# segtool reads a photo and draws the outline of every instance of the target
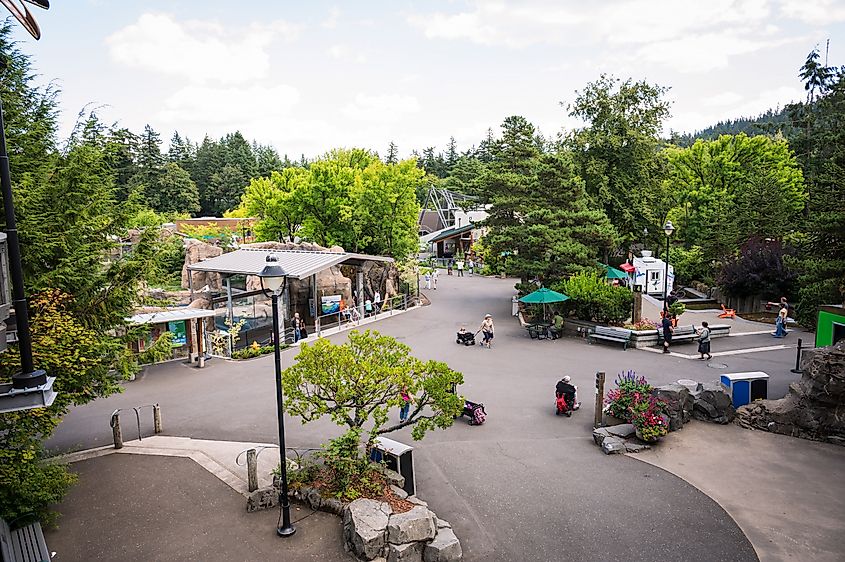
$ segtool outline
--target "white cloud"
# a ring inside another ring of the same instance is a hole
[[[326,51],[329,56],[335,59],[346,62],[353,62],[359,64],[367,63],[367,57],[362,53],[355,53],[348,45],[342,44],[336,44],[329,47]]]
[[[292,87],[285,85],[279,85],[268,87],[260,86],[219,88],[199,85],[192,85],[180,89],[165,100],[164,107],[159,114],[160,120],[177,126],[183,123],[205,123],[211,125],[230,125],[235,128],[239,128],[241,123],[254,120],[258,114],[268,121],[288,115],[300,98],[298,91]]]
[[[781,12],[784,16],[805,22],[818,25],[829,24],[839,21],[845,21],[845,4],[840,0],[781,0]]]
[[[399,120],[402,116],[419,112],[421,108],[419,102],[416,97],[397,94],[387,94],[369,95],[362,93],[358,93],[353,102],[344,107],[343,114],[350,119],[372,122],[394,122]]]
[[[736,92],[729,91],[727,92],[723,92],[714,96],[703,98],[702,105],[709,107],[718,107],[735,105],[744,99],[744,97]]]
[[[750,53],[782,44],[785,40],[757,40],[744,38],[749,35],[741,30],[728,30],[721,32],[708,33],[697,35],[691,35],[681,38],[645,44],[636,51],[636,59],[670,67],[684,73],[706,72],[728,66],[732,57]]]
[[[800,101],[803,97],[803,91],[800,84],[790,87],[783,86],[766,90],[753,95],[743,96],[730,92],[707,98],[711,102],[725,102],[723,103],[701,103],[696,105],[694,99],[677,100],[675,115],[669,120],[668,127],[676,131],[691,132],[713,125],[721,121],[730,120],[745,117],[755,117],[770,109],[782,108],[787,104],[794,101]],[[686,107],[695,108],[687,111]]]
[[[282,21],[256,24],[244,29],[229,29],[216,22],[198,21],[179,22],[170,15],[146,13],[140,16],[137,22],[117,31],[106,39],[111,57],[114,61],[133,67],[168,75],[180,76],[194,82],[217,82],[231,84],[241,83],[266,76],[270,67],[269,45],[276,40],[293,40],[299,31],[297,27]]]

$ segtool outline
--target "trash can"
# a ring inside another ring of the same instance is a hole
[[[382,437],[376,437],[371,453],[371,460],[374,462],[384,462],[386,467],[398,473],[404,477],[404,484],[403,489],[409,495],[415,495],[415,479],[412,453],[413,447],[399,442]]]
[[[733,406],[736,408],[756,400],[767,399],[768,374],[758,371],[756,372],[750,372],[730,373],[721,375],[721,383],[727,388],[732,400]]]

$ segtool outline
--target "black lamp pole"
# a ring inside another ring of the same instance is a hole
[[[10,271],[12,283],[12,295],[16,319],[18,343],[21,360],[22,371],[12,376],[13,388],[18,389],[34,388],[43,385],[47,382],[47,376],[45,370],[34,370],[27,304],[25,296],[19,240],[16,224],[14,203],[10,175],[10,170],[5,138],[2,100],[0,100],[0,183],[2,188],[6,227]],[[0,73],[5,67],[5,61],[0,61]]]
[[[670,221],[667,221],[663,228],[664,232],[666,235],[666,258],[665,267],[664,284],[663,307],[664,313],[668,312],[668,278],[669,264],[670,242],[670,237],[674,231],[674,227]]]
[[[282,511],[282,525],[277,528],[277,535],[284,537],[288,537],[294,534],[297,529],[291,524],[290,513],[290,503],[288,495],[285,434],[284,423],[283,394],[281,380],[281,359],[280,346],[278,292],[274,291],[272,295],[273,329],[275,364],[276,391],[280,453],[280,466],[281,476],[279,500]]]

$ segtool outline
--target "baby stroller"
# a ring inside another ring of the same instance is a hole
[[[475,338],[475,334],[471,332],[462,332],[458,331],[456,337],[456,343],[465,345],[466,346],[471,346],[476,344]]]
[[[475,403],[465,399],[464,409],[461,415],[469,417],[469,425],[480,425],[484,423],[486,419],[486,412],[482,403]]]

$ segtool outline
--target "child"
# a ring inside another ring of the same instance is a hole
[[[410,405],[412,400],[410,395],[407,391],[407,387],[403,387],[402,391],[400,392],[400,396],[403,401],[403,404],[400,409],[400,422],[404,422],[408,419],[409,415],[409,411]]]

